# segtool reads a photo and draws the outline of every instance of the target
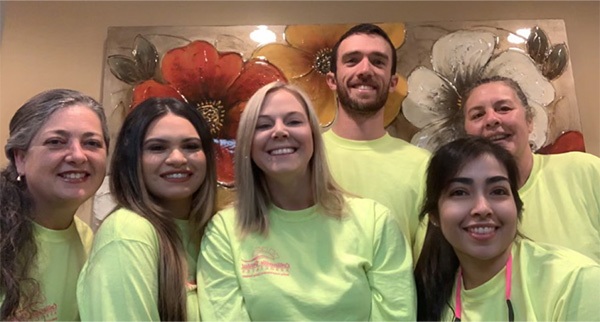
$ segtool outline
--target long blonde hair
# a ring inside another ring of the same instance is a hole
[[[273,82],[259,89],[249,100],[244,111],[241,116],[237,137],[237,142],[234,159],[235,163],[235,180],[238,196],[235,205],[239,227],[243,235],[254,232],[264,235],[268,233],[269,225],[268,216],[269,208],[272,202],[264,174],[253,161],[251,157],[252,143],[259,114],[267,96],[279,90],[285,90],[293,94],[304,107],[308,117],[312,133],[314,152],[309,164],[312,194],[315,201],[325,214],[338,218],[342,217],[345,206],[344,193],[331,176],[326,159],[320,125],[309,98],[298,87],[281,82]]]

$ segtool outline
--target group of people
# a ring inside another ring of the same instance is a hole
[[[216,207],[216,165],[209,125],[192,105],[170,98],[151,98],[134,108],[123,121],[109,164],[111,194],[118,205],[93,236],[91,230],[74,215],[78,207],[95,193],[106,174],[109,145],[107,123],[101,106],[89,96],[70,90],[52,90],[36,95],[19,109],[10,122],[10,135],[5,150],[9,163],[0,176],[0,302],[0,320],[406,320],[557,320],[600,320],[600,158],[579,152],[548,156],[534,155],[527,141],[533,118],[525,96],[516,82],[500,76],[480,81],[462,95],[464,137],[446,144],[432,154],[388,134],[383,125],[383,105],[397,82],[395,49],[385,32],[375,25],[363,24],[351,28],[334,46],[327,83],[338,95],[337,121],[323,134],[309,98],[295,86],[275,81],[254,93],[241,116],[235,153],[236,202],[222,210]]]

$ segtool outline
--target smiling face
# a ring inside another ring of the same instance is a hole
[[[199,134],[191,123],[186,119],[171,113],[169,113],[151,122],[143,142],[142,163],[142,170],[144,181],[149,192],[164,205],[172,202],[191,201],[193,195],[200,187],[206,177],[206,160]]]
[[[297,178],[309,176],[308,166],[313,154],[313,142],[312,133],[308,117],[304,106],[294,94],[284,89],[279,89],[266,96],[257,120],[251,148],[252,160],[264,173],[267,179]]]
[[[514,90],[503,82],[491,82],[479,86],[472,90],[464,105],[465,120],[464,127],[467,134],[485,137],[502,146],[510,152],[517,160],[521,160],[526,156],[532,153],[529,143],[529,135],[533,129],[532,121],[527,119],[525,108],[517,96]]]
[[[337,69],[336,74],[330,73],[326,76],[329,87],[337,92],[341,107],[352,114],[365,115],[372,115],[382,109],[387,99],[389,91],[395,87],[398,80],[397,76],[391,74],[392,62],[392,49],[384,39],[377,35],[361,34],[354,34],[343,40],[339,45],[336,65]]]
[[[62,108],[54,112],[33,138],[27,151],[15,151],[15,161],[18,172],[26,177],[28,188],[38,209],[53,208],[71,203],[75,208],[92,196],[102,183],[106,172],[106,162],[107,152],[103,136],[103,131],[99,117],[89,108],[83,105],[76,105]]]
[[[506,170],[497,159],[488,154],[484,154],[469,162],[465,163],[461,170],[452,178],[438,200],[439,224],[443,234],[454,249],[462,265],[466,261],[477,263],[485,262],[490,263],[504,264],[510,251],[509,247],[516,236],[517,222],[517,210]]]

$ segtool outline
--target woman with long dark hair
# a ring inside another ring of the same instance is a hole
[[[216,187],[216,168],[209,126],[198,111],[187,103],[168,98],[151,98],[140,104],[126,117],[119,134],[111,163],[111,193],[120,207],[106,218],[98,230],[89,260],[82,271],[78,284],[78,300],[83,320],[142,320],[146,321],[199,320],[196,284],[196,264],[201,236],[214,211]]]
[[[491,320],[495,321],[534,320],[553,321],[598,320],[600,294],[597,289],[600,284],[600,266],[591,259],[572,250],[558,246],[535,243],[521,236],[516,229],[524,206],[518,194],[519,172],[518,167],[510,152],[486,139],[478,137],[468,137],[448,143],[435,152],[428,167],[426,195],[421,214],[422,219],[427,213],[429,222],[422,250],[415,269],[418,300],[417,318],[421,321],[474,321]]]
[[[43,92],[33,97],[17,110],[9,124],[9,138],[4,150],[10,164],[0,173],[0,320],[78,320],[79,316],[75,294],[77,277],[87,257],[93,239],[91,229],[75,215],[78,208],[95,193],[100,186],[106,171],[106,160],[109,142],[107,124],[103,108],[93,98],[76,91],[64,89],[57,89]]]

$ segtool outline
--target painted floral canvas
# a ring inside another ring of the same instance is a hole
[[[337,40],[353,24],[321,24],[312,25],[149,27],[112,27],[108,29],[105,51],[102,101],[109,117],[112,138],[116,135],[125,115],[142,101],[151,97],[173,97],[190,103],[198,109],[210,123],[218,159],[218,180],[221,187],[232,188],[234,184],[233,159],[238,122],[247,101],[259,87],[276,80],[292,83],[302,88],[311,98],[324,130],[336,119],[336,98],[325,82],[325,76],[329,71],[332,48]],[[530,144],[537,153],[557,153],[584,148],[570,62],[565,26],[563,20],[515,20],[509,21],[436,22],[409,23],[395,22],[378,24],[388,33],[397,51],[399,84],[389,97],[385,107],[385,124],[390,134],[431,150],[461,134],[453,122],[460,108],[461,91],[480,78],[498,75],[514,78],[522,87],[535,110],[534,129],[530,136]]]

